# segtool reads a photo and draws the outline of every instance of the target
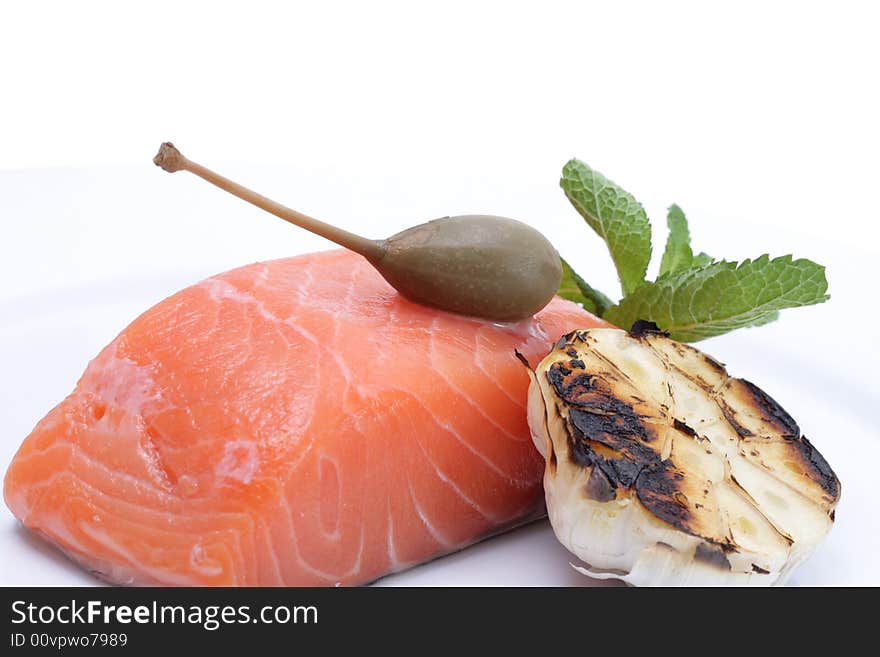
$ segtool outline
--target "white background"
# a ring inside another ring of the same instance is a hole
[[[149,162],[161,140],[172,140],[189,156],[304,211],[377,238],[438,215],[484,212],[518,217],[542,229],[587,279],[613,295],[616,281],[604,247],[569,207],[556,182],[563,162],[576,155],[641,198],[655,224],[655,243],[663,245],[665,207],[677,201],[690,217],[695,248],[730,259],[789,252],[827,264],[832,300],[823,306],[785,312],[777,324],[708,341],[704,347],[781,399],[839,472],[845,491],[837,528],[803,574],[802,582],[880,582],[879,571],[863,571],[861,556],[880,549],[880,525],[872,516],[870,455],[880,455],[880,438],[872,415],[878,406],[877,256],[880,123],[878,12],[871,3],[596,3],[578,2],[308,3],[38,2],[0,4],[0,423],[4,465],[34,422],[71,388],[89,357],[140,311],[185,283],[238,264],[323,248],[327,245],[216,191],[185,173],[170,177]],[[459,561],[430,583],[499,583],[518,580],[507,572],[469,569]],[[4,581],[28,581],[23,561],[5,560]],[[14,533],[0,547],[15,556],[37,552]],[[535,564],[543,553],[519,554]]]

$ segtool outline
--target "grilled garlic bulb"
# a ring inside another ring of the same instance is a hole
[[[651,323],[638,322],[631,332],[615,329],[590,329],[565,335],[530,375],[528,418],[534,442],[546,461],[544,484],[548,514],[558,540],[588,566],[577,569],[596,578],[619,578],[636,585],[781,585],[794,568],[809,556],[831,527],[840,493],[839,481],[821,454],[803,437],[796,422],[768,395],[748,381],[729,377],[723,366],[697,349],[671,340]]]

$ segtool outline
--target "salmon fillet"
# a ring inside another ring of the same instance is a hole
[[[345,251],[331,251],[247,266],[207,279],[168,298],[138,317],[91,362],[72,393],[47,415],[25,439],[5,475],[4,500],[17,518],[102,578],[120,584],[197,585],[346,585],[363,583],[456,549],[541,513],[543,461],[531,444],[525,408],[529,377],[514,356],[514,348],[537,362],[561,333],[605,324],[574,304],[557,298],[533,320],[503,326],[428,309],[404,300],[360,257]]]

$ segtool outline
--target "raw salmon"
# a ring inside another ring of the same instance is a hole
[[[208,279],[168,298],[141,315],[91,362],[72,393],[49,413],[23,442],[5,476],[6,504],[21,521],[101,577],[114,583],[174,585],[323,585],[363,583],[451,551],[541,513],[543,460],[533,448],[526,420],[527,373],[514,357],[514,348],[538,362],[561,333],[604,324],[569,301],[556,299],[533,320],[510,325],[497,325],[423,308],[402,298],[360,257],[341,250],[249,265]]]

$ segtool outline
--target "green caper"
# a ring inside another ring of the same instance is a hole
[[[372,262],[385,279],[404,296],[416,302],[456,313],[501,321],[511,321],[529,317],[545,306],[557,291],[562,274],[559,256],[546,238],[533,228],[516,220],[496,216],[472,215],[438,219],[408,229],[383,241],[386,252],[382,257]]]
[[[157,165],[170,172],[186,170],[245,200],[287,221],[326,238],[364,256],[399,293],[414,302],[455,313],[499,321],[513,321],[530,317],[546,305],[557,291],[562,274],[559,256],[547,239],[533,228],[517,220],[487,215],[473,215],[441,218],[412,227],[384,240],[372,240],[356,235],[283,206],[185,158],[172,144],[165,142],[154,159]]]

